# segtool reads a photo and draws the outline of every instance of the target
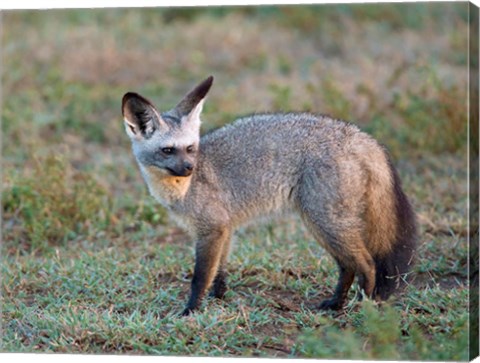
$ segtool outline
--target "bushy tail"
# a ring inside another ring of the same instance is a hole
[[[394,209],[396,225],[393,241],[391,241],[391,249],[386,254],[378,256],[374,258],[376,267],[376,284],[374,292],[374,296],[385,300],[396,290],[404,286],[406,277],[405,275],[410,269],[414,262],[414,255],[416,247],[417,232],[415,215],[409,202],[401,187],[401,182],[396,170],[388,157],[387,158],[388,164],[392,179],[394,205]]]

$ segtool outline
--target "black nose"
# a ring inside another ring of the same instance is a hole
[[[170,168],[165,168],[170,174],[170,175],[178,177],[186,177],[192,175],[193,165],[190,164],[188,167],[185,165],[182,166],[184,167]]]
[[[189,162],[184,162],[184,168],[189,171],[192,171],[193,169],[193,164],[192,164]]]

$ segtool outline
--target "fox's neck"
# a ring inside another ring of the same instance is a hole
[[[156,200],[166,207],[171,207],[176,204],[182,202],[189,189],[192,177],[177,177],[164,174],[163,172],[156,168],[151,167],[149,168],[141,167],[141,170],[150,192],[155,198]]]

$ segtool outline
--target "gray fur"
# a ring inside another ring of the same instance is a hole
[[[323,303],[321,308],[341,308],[355,273],[359,275],[362,286],[368,295],[374,295],[376,259],[388,255],[393,248],[398,227],[392,177],[388,159],[382,147],[368,135],[362,132],[354,125],[327,117],[305,113],[259,114],[245,117],[200,138],[199,133],[201,104],[212,83],[210,77],[193,90],[173,109],[161,115],[149,102],[144,104],[146,114],[160,114],[157,129],[146,138],[128,131],[132,141],[132,148],[151,192],[196,239],[196,264],[190,300],[184,314],[198,308],[207,289],[213,284],[214,295],[220,297],[224,292],[227,259],[231,236],[237,226],[267,214],[288,210],[298,212],[314,236],[339,263],[341,277],[334,298]],[[180,178],[165,172],[171,165],[184,162],[187,157],[193,158],[194,170],[190,176]],[[165,157],[158,150],[175,144],[182,150],[187,142],[196,148],[194,155],[179,154],[174,157]],[[128,104],[124,102],[124,116],[127,124],[137,125],[141,120],[132,119]],[[138,110],[137,99],[134,104]]]

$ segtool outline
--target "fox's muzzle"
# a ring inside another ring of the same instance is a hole
[[[193,171],[194,167],[192,163],[185,161],[184,163],[180,165],[173,168],[167,167],[166,170],[173,176],[182,177],[186,177],[191,175]]]

